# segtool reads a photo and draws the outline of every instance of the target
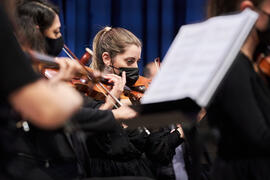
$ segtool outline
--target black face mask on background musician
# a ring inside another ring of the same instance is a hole
[[[123,71],[127,72],[126,73],[126,85],[130,87],[136,83],[136,82],[139,78],[139,69],[137,68],[132,68],[122,67],[116,68],[118,67],[111,66],[111,67],[119,70],[119,76],[122,76]]]
[[[52,39],[47,37],[45,38],[46,42],[46,50],[49,55],[54,56],[58,56],[62,50],[62,49],[64,46],[64,40],[62,36],[56,39]]]

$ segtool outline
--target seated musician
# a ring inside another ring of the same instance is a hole
[[[170,130],[164,128],[160,131],[154,132],[149,135],[149,131],[143,128],[134,130],[130,130],[129,128],[124,128],[119,124],[111,133],[98,133],[93,136],[87,138],[87,143],[90,159],[90,167],[89,171],[92,176],[109,176],[128,175],[143,176],[161,178],[155,170],[155,168],[159,163],[164,164],[170,163],[175,152],[176,147],[183,142],[183,133],[180,128],[170,134]],[[136,36],[126,29],[105,27],[96,34],[93,43],[93,58],[92,67],[103,72],[114,73],[119,76],[124,72],[126,72],[128,86],[134,84],[139,75],[138,65],[137,64],[141,54],[141,42]],[[168,179],[175,177],[166,177]]]

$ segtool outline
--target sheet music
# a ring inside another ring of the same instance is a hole
[[[192,98],[199,106],[206,106],[225,74],[228,70],[257,19],[258,14],[248,9],[239,14],[215,17],[201,23],[190,25],[182,26],[167,53],[164,59],[160,70],[143,97],[141,103],[145,104],[176,100],[188,97]]]

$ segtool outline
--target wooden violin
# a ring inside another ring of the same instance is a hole
[[[133,103],[131,104],[138,104],[143,96],[144,93],[148,87],[151,81],[148,79],[142,76],[139,76],[139,77],[135,84],[130,87],[126,86],[125,85],[124,91],[120,98],[123,99],[131,99],[129,100]],[[102,88],[99,87],[100,84],[98,84],[92,89],[96,92],[91,92],[91,95],[88,95],[95,99],[100,100],[104,100],[104,92],[100,92]],[[83,56],[80,61],[73,52],[65,45],[64,48],[65,53],[72,58],[77,60],[78,61],[83,62],[82,60],[84,56]],[[102,83],[103,86],[110,90],[112,87],[112,86],[107,84]],[[86,67],[90,69],[92,68]]]
[[[109,84],[107,80],[101,77],[96,77],[93,70],[90,68],[83,65],[83,71],[77,74],[70,82],[76,89],[88,96],[92,97],[96,97],[96,99],[105,99],[104,97],[110,96],[114,99],[117,104],[113,103],[114,106],[118,108],[120,106],[122,106],[122,103],[115,97],[111,94],[108,88],[112,84]],[[59,69],[59,65],[55,62],[54,63],[54,58],[44,55],[33,51],[32,50],[31,55],[35,61],[33,62],[37,65],[36,66],[37,71],[41,73],[45,78],[49,79],[53,77],[58,73]],[[105,85],[106,83],[110,85]]]

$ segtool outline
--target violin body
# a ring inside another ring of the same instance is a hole
[[[111,90],[112,86],[107,83],[106,80],[101,80],[104,82],[102,83],[95,83],[86,76],[88,75],[82,74],[78,74],[77,76],[73,78],[70,82],[70,84],[80,92],[84,94],[97,100],[105,100],[107,93],[105,89],[104,91],[104,86],[107,90]],[[57,74],[59,70],[57,66],[53,67],[52,65],[47,65],[43,63],[37,66],[37,71],[41,73],[45,78],[49,79],[53,77]],[[93,70],[89,67],[85,67],[89,72],[93,72]]]

